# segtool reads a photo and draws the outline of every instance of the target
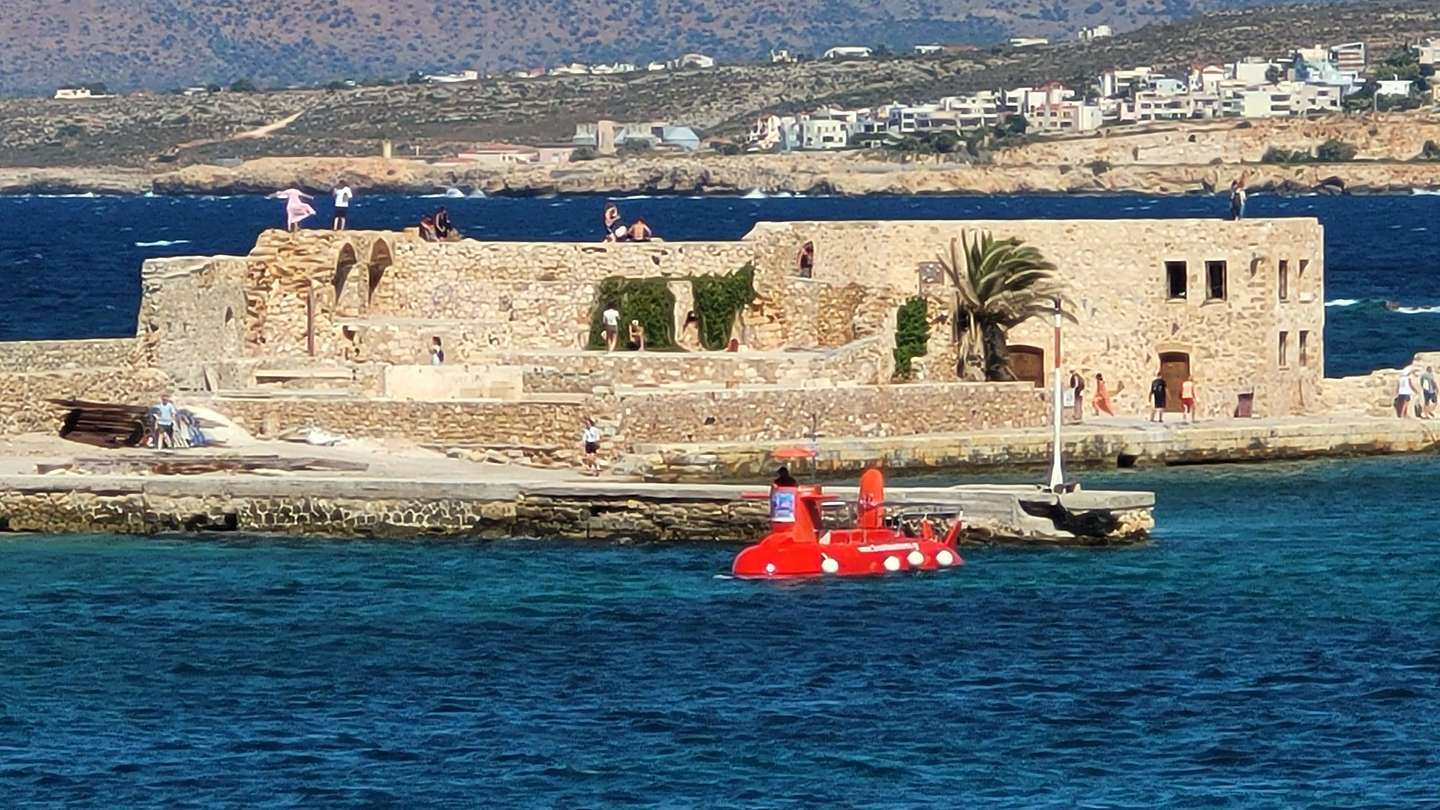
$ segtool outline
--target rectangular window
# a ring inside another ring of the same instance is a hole
[[[1280,301],[1284,301],[1288,300],[1288,288],[1289,264],[1288,260],[1283,259],[1279,261],[1278,276],[1278,297]]]
[[[1226,280],[1227,270],[1227,262],[1221,261],[1206,261],[1207,300],[1224,300],[1227,296]]]
[[[1279,333],[1278,350],[1278,363],[1281,368],[1288,368],[1288,338],[1289,334],[1286,330]]]
[[[1188,269],[1185,261],[1166,261],[1165,267],[1167,290],[1167,297],[1173,300],[1187,298],[1187,281]]]
[[[1299,365],[1303,367],[1308,366],[1308,353],[1309,331],[1305,330],[1300,330],[1298,340],[1298,359]]]
[[[1306,259],[1300,259],[1297,276],[1303,278],[1310,264],[1310,260]]]

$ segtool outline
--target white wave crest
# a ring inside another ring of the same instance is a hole
[[[1361,302],[1355,299],[1336,299],[1324,302],[1326,307],[1351,307]]]
[[[185,244],[190,244],[190,240],[182,240],[162,240],[143,242],[135,242],[134,247],[164,247]]]

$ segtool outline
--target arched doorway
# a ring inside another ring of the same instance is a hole
[[[1184,410],[1181,401],[1181,385],[1190,375],[1190,355],[1185,352],[1172,351],[1159,353],[1160,374],[1166,385],[1166,412],[1180,412]]]
[[[1011,370],[1017,380],[1031,382],[1037,387],[1043,388],[1045,384],[1045,365],[1044,350],[1037,347],[1027,346],[1010,346],[1008,350]]]
[[[333,279],[334,298],[336,312],[340,310],[343,297],[349,275],[357,263],[355,248],[349,244],[344,244],[340,249],[337,254]]]
[[[382,239],[378,239],[372,244],[368,264],[368,289],[366,301],[367,306],[374,303],[377,291],[383,279],[385,271],[393,262],[392,254],[388,244]]]

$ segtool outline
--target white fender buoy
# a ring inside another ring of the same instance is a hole
[[[948,567],[954,564],[955,560],[955,556],[949,549],[943,549],[937,553],[935,557],[937,564],[943,567]]]
[[[824,556],[820,565],[822,572],[829,574],[837,574],[840,568],[840,564],[836,559]]]
[[[901,561],[896,557],[892,555],[885,558],[883,562],[884,567],[887,571],[894,572],[900,570],[901,566]]]
[[[776,569],[775,563],[767,563],[765,569],[767,574],[774,574]]]
[[[918,550],[912,550],[907,556],[907,561],[911,567],[921,567],[925,561],[925,557],[923,553]]]

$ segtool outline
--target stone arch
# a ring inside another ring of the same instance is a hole
[[[370,249],[368,261],[368,283],[366,301],[367,305],[373,304],[377,292],[383,279],[386,269],[393,264],[393,255],[392,250],[388,242],[382,238],[375,240]]]
[[[352,244],[347,243],[342,245],[337,253],[333,277],[333,285],[336,310],[340,309],[348,278],[358,261],[355,249]]]

